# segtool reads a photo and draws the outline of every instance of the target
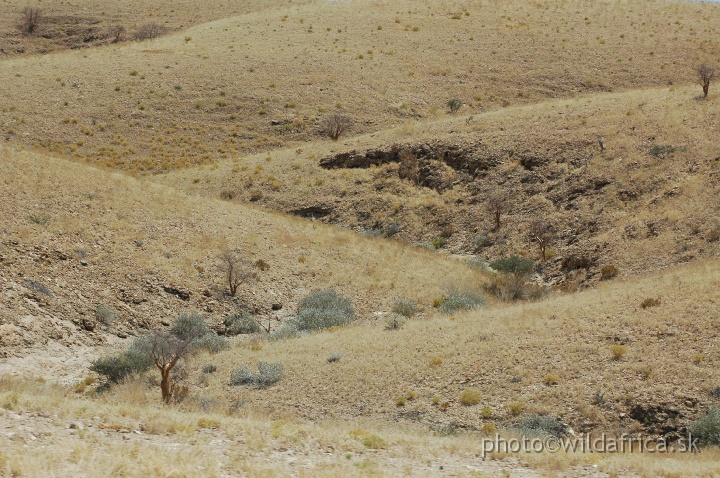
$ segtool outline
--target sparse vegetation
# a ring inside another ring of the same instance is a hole
[[[230,377],[230,384],[234,386],[238,386],[257,385],[258,387],[265,388],[274,384],[281,380],[284,374],[284,367],[282,363],[276,362],[264,362],[262,361],[258,363],[258,371],[256,375],[247,367],[238,368],[233,370]]]
[[[627,348],[625,345],[619,344],[615,344],[610,347],[610,351],[612,355],[612,358],[617,361],[621,360],[625,355],[627,352]]]
[[[617,276],[619,272],[618,268],[616,266],[612,265],[606,265],[601,268],[601,280],[608,280]]]
[[[461,101],[455,98],[448,100],[447,106],[449,107],[451,113],[456,113],[460,109],[462,105]]]
[[[106,326],[111,326],[118,320],[119,316],[119,312],[112,307],[105,304],[99,304],[94,311],[95,317],[97,321]]]

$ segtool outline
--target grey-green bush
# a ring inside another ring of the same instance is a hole
[[[402,299],[402,298],[395,301],[392,307],[392,312],[395,314],[410,318],[418,313],[419,309],[417,305],[414,301],[407,299]]]
[[[231,372],[230,379],[230,385],[237,386],[250,385],[255,382],[255,378],[251,370],[244,367],[235,369]]]
[[[279,340],[297,337],[309,333],[306,331],[299,331],[298,324],[296,318],[290,318],[279,328],[274,330],[270,332],[269,337],[270,340]]]
[[[298,330],[318,330],[335,326],[345,325],[355,320],[355,311],[350,301],[346,298],[337,294],[333,288],[323,291],[314,292],[302,299],[299,305],[299,311],[295,321]]]
[[[711,407],[705,414],[696,420],[688,424],[688,431],[693,437],[698,439],[697,444],[700,446],[720,446],[720,408],[716,407]]]
[[[248,312],[243,312],[241,313],[235,313],[230,315],[225,319],[226,333],[227,335],[250,334],[261,332],[261,327],[253,317]]]
[[[466,310],[482,306],[484,303],[484,299],[480,294],[462,293],[454,293],[447,298],[439,307],[439,311],[445,314],[449,314],[457,311]]]
[[[258,365],[258,374],[256,377],[257,384],[262,387],[267,387],[276,383],[283,377],[284,371],[284,367],[282,363],[276,362],[265,362],[261,361]]]
[[[563,437],[567,432],[567,427],[560,419],[552,415],[532,415],[525,418],[516,426],[512,428],[519,433],[526,436],[546,436]]]
[[[205,350],[211,353],[217,353],[230,347],[228,340],[226,338],[219,336],[213,332],[207,334],[192,341],[192,346],[198,350]]]
[[[186,341],[192,341],[213,332],[212,331],[203,318],[196,312],[183,312],[178,317],[173,324],[171,329],[171,333],[180,339]]]
[[[119,312],[112,307],[105,304],[99,304],[94,311],[95,316],[98,321],[104,325],[109,326],[116,322],[119,317]]]

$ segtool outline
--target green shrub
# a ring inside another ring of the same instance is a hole
[[[698,419],[688,424],[688,431],[693,437],[698,439],[698,446],[720,446],[720,408],[716,407],[711,407],[705,414]]]
[[[490,263],[491,268],[499,272],[518,274],[524,274],[532,271],[534,267],[534,262],[531,260],[522,258],[516,255],[510,256],[512,257],[498,259]]]
[[[130,375],[148,370],[153,364],[151,356],[143,351],[142,343],[143,338],[139,336],[127,350],[119,354],[99,358],[91,363],[90,370],[107,377],[110,382],[117,383],[121,381],[126,377]]]
[[[453,98],[448,101],[447,105],[452,113],[456,113],[461,107],[463,103],[459,100],[455,98]]]
[[[282,363],[276,362],[264,362],[260,361],[258,365],[258,374],[256,377],[257,384],[262,387],[267,387],[276,383],[283,377],[284,371],[284,367]]]
[[[299,311],[296,320],[297,330],[318,330],[336,326],[345,325],[355,320],[355,314],[354,309],[350,301],[346,298],[339,295],[332,288],[325,291],[320,291],[312,293],[308,296],[302,299],[299,305]]]
[[[410,318],[418,313],[419,309],[417,305],[414,301],[407,299],[397,299],[392,307],[392,312],[395,314]]]
[[[480,294],[462,293],[454,293],[447,298],[439,307],[439,311],[445,314],[449,314],[457,311],[470,309],[482,306],[484,303],[484,299]]]
[[[175,321],[171,329],[171,333],[180,339],[186,341],[191,341],[211,333],[213,332],[199,313],[193,312],[188,313],[182,312]]]
[[[101,304],[95,307],[94,313],[97,320],[101,323],[107,326],[111,325],[117,321],[119,317],[119,312],[112,307],[104,304]]]
[[[546,436],[563,437],[567,432],[567,427],[560,419],[551,415],[532,415],[525,418],[516,426],[512,429],[525,436]]]
[[[261,332],[261,327],[253,317],[246,312],[232,314],[227,317],[224,323],[226,328],[226,335],[251,334]]]

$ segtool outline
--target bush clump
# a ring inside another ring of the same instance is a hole
[[[688,430],[691,435],[699,440],[697,442],[699,446],[720,446],[720,408],[716,407],[711,407],[705,414],[696,420],[688,424]]]
[[[305,331],[319,330],[335,326],[345,325],[355,320],[355,312],[350,300],[337,294],[335,290],[331,288],[329,290],[314,292],[302,299],[299,305],[299,311],[295,321],[298,331]]]
[[[105,304],[100,304],[95,308],[94,313],[97,321],[101,323],[106,326],[110,326],[118,320],[119,316],[119,312],[112,307]]]
[[[178,317],[173,324],[170,332],[179,339],[187,341],[213,333],[212,331],[203,318],[196,312],[183,312]]]
[[[523,419],[517,426],[513,427],[517,432],[525,436],[551,436],[559,438],[567,434],[567,426],[558,418],[551,415],[532,415]]]
[[[192,346],[197,350],[205,350],[213,354],[217,353],[230,347],[228,340],[226,338],[219,336],[213,332],[211,332],[192,341]]]
[[[466,293],[455,293],[449,296],[439,307],[439,311],[445,314],[449,314],[457,311],[473,309],[482,306],[485,302],[483,297],[479,294],[470,293],[464,292]]]
[[[143,338],[141,337],[135,339],[128,349],[121,353],[114,355],[99,358],[91,363],[90,370],[106,377],[111,382],[118,383],[128,376],[148,370],[153,364],[151,356],[144,352]]]
[[[249,369],[244,367],[235,369],[231,372],[230,379],[230,385],[237,386],[251,385],[254,383],[255,379],[253,372]]]
[[[268,387],[276,383],[281,380],[284,374],[284,364],[277,362],[265,362],[261,361],[258,365],[258,373],[254,374],[250,369],[244,367],[233,370],[230,377],[230,385],[237,386],[256,385],[260,387]]]
[[[531,272],[534,268],[534,261],[522,258],[516,255],[498,259],[490,263],[491,268],[499,272],[518,274],[525,274]]]
[[[240,313],[235,313],[228,316],[225,321],[224,324],[226,328],[226,335],[252,334],[261,332],[261,328],[257,321],[247,312]]]
[[[401,299],[396,300],[392,307],[392,311],[394,314],[401,315],[405,317],[409,318],[417,314],[419,311],[418,305],[414,301],[407,299]]]

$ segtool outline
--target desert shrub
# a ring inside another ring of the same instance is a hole
[[[192,346],[198,350],[205,350],[214,354],[227,349],[231,346],[226,338],[219,336],[215,333],[211,332],[200,337],[192,341]]]
[[[567,434],[567,428],[560,419],[551,415],[532,415],[525,418],[516,426],[511,428],[524,436],[553,436],[559,438]]]
[[[486,262],[480,259],[476,258],[471,258],[467,260],[467,266],[473,269],[484,271],[487,269],[488,265]]]
[[[261,332],[261,328],[257,321],[247,312],[243,312],[241,313],[235,313],[228,316],[225,321],[226,333],[227,335],[250,334]]]
[[[410,318],[418,313],[419,309],[416,303],[409,299],[397,299],[394,303],[392,307],[392,312],[395,314]]]
[[[350,301],[346,298],[337,294],[333,288],[323,291],[314,292],[302,299],[299,305],[299,310],[296,320],[298,330],[318,330],[336,326],[345,325],[355,320],[355,311]]]
[[[109,381],[115,383],[122,381],[125,377],[148,370],[153,364],[152,357],[144,351],[143,336],[135,339],[128,349],[121,353],[109,356],[101,357],[91,363],[90,370],[102,375],[106,376]]]
[[[406,317],[396,314],[391,314],[388,319],[386,326],[386,330],[399,330],[404,326],[406,321]]]
[[[446,239],[443,237],[439,237],[432,241],[432,246],[434,250],[438,250],[442,248],[446,243]]]
[[[42,20],[41,9],[27,6],[22,9],[21,13],[20,20],[18,27],[23,33],[31,34],[35,32],[39,26]]]
[[[545,375],[544,380],[545,384],[548,385],[555,385],[558,383],[559,379],[557,375],[552,373],[550,373]]]
[[[510,412],[512,416],[516,416],[520,414],[525,408],[525,403],[523,402],[515,401],[517,402],[512,402],[508,404],[508,409]]]
[[[519,300],[530,300],[538,298],[546,293],[547,289],[537,285],[525,282],[525,276],[520,274],[501,274],[491,277],[483,284],[483,288],[486,292],[503,301],[508,302]]]
[[[163,26],[153,22],[154,23],[148,23],[143,25],[136,30],[133,35],[134,39],[139,41],[156,38],[160,36],[166,32],[166,28]]]
[[[269,333],[269,340],[279,340],[291,338],[300,336],[302,333],[298,326],[298,322],[295,318],[291,318],[286,321],[280,328],[274,330]]]
[[[455,98],[448,100],[447,106],[449,107],[451,113],[455,113],[460,109],[462,105],[461,101]]]
[[[499,272],[518,274],[523,274],[531,272],[534,268],[534,261],[522,258],[516,255],[498,259],[490,263],[491,268]]]
[[[601,280],[608,280],[618,275],[619,271],[617,267],[613,265],[606,265],[601,268]]]
[[[328,363],[334,363],[339,361],[342,359],[343,355],[340,351],[335,351],[330,354],[330,355],[327,360]]]
[[[108,37],[112,38],[112,43],[117,43],[122,41],[124,37],[125,31],[125,27],[121,25],[114,25],[109,28],[108,33]]]
[[[95,308],[94,312],[96,319],[101,323],[107,326],[111,325],[117,321],[119,317],[119,312],[112,307],[105,304],[100,304]]]
[[[645,309],[647,308],[659,306],[661,303],[661,299],[659,298],[645,298],[641,303],[641,308]]]
[[[449,296],[439,307],[439,311],[445,314],[449,314],[457,311],[466,310],[479,307],[484,304],[484,298],[479,294],[465,292],[463,293],[455,293]]]
[[[255,378],[253,372],[247,368],[244,367],[235,369],[231,372],[230,379],[230,385],[237,386],[251,385],[255,382]]]
[[[489,236],[485,234],[483,234],[476,236],[473,240],[473,244],[477,250],[479,250],[492,245],[492,240]]]
[[[337,140],[344,132],[350,128],[352,124],[352,120],[348,117],[344,115],[335,114],[324,119],[319,128],[319,133],[329,137],[333,140]]]
[[[698,439],[698,446],[720,446],[720,408],[716,407],[711,407],[704,415],[688,424],[688,432],[694,437]]]
[[[258,365],[258,372],[256,379],[257,384],[262,387],[267,387],[276,383],[283,377],[284,371],[284,367],[282,363],[276,362],[265,362],[261,361]]]
[[[187,341],[191,341],[209,334],[213,332],[212,331],[203,318],[196,312],[182,312],[178,317],[173,324],[171,331],[172,334],[182,340]]]
[[[481,396],[480,391],[474,388],[467,388],[461,392],[459,399],[460,403],[466,406],[470,406],[478,404]]]
[[[614,360],[620,360],[625,355],[627,351],[627,347],[624,345],[619,344],[615,344],[610,347],[610,350]]]
[[[365,435],[361,440],[362,444],[367,448],[372,449],[382,449],[386,447],[386,443],[385,440],[378,436],[373,434]]]
[[[215,365],[211,364],[207,364],[202,367],[202,373],[207,374],[213,373],[217,371],[217,367]]]

